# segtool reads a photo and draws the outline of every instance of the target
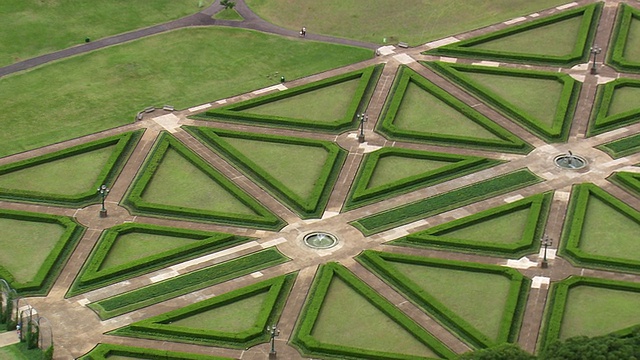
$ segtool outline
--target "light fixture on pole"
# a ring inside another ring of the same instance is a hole
[[[541,240],[541,245],[544,247],[543,258],[541,265],[542,268],[546,268],[548,267],[547,256],[547,249],[549,245],[550,247],[553,243],[552,239],[550,239],[548,235],[545,234]]]
[[[275,349],[275,337],[279,335],[280,331],[279,328],[278,330],[275,324],[271,326],[267,326],[267,332],[270,336],[271,340],[271,348],[269,354],[269,359],[274,359],[277,357],[277,353]]]
[[[593,63],[590,72],[592,74],[597,74],[596,59],[597,54],[601,53],[602,49],[596,45],[594,45],[594,46],[590,48],[590,51],[593,56]]]
[[[358,137],[358,139],[359,143],[363,143],[365,141],[364,128],[364,123],[368,121],[368,115],[364,113],[360,113],[362,114],[357,114],[356,117],[359,121],[360,125],[360,131]]]
[[[107,217],[107,210],[105,207],[105,199],[110,190],[107,186],[103,184],[102,186],[97,189],[97,190],[101,197],[101,204],[102,206],[100,212],[100,217]]]

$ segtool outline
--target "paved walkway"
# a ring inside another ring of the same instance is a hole
[[[420,53],[436,45],[436,42],[409,49],[395,49],[390,53],[367,61],[285,83],[285,87],[293,87],[380,63],[385,65],[367,110],[369,121],[365,125],[366,144],[357,143],[357,130],[337,135],[191,120],[189,116],[221,105],[218,101],[171,113],[160,109],[146,115],[143,120],[123,127],[0,159],[0,164],[40,155],[85,142],[140,128],[147,129],[107,198],[108,219],[99,218],[97,204],[80,210],[1,201],[0,209],[15,209],[73,216],[89,228],[47,297],[26,299],[53,324],[57,359],[71,359],[86,353],[98,343],[104,342],[225,356],[240,359],[265,359],[269,345],[265,344],[245,350],[235,350],[160,341],[134,339],[104,335],[109,330],[276,276],[294,271],[300,272],[279,323],[281,333],[275,342],[281,359],[302,359],[298,352],[287,344],[318,266],[329,261],[341,262],[399,308],[411,316],[456,352],[465,352],[469,347],[352,259],[365,248],[399,253],[500,265],[506,265],[507,260],[490,256],[391,246],[384,244],[406,234],[484,210],[523,197],[556,189],[546,231],[555,242],[550,249],[550,267],[545,269],[535,266],[520,270],[527,277],[542,277],[554,282],[576,274],[636,282],[640,282],[638,275],[575,267],[555,254],[572,185],[587,182],[595,183],[640,211],[640,199],[609,183],[605,177],[621,169],[639,172],[632,165],[640,163],[640,153],[614,160],[593,147],[640,131],[640,123],[594,137],[584,138],[596,84],[616,76],[639,77],[631,74],[619,74],[598,63],[599,75],[590,75],[587,66],[564,69],[537,66],[545,70],[565,72],[585,80],[569,141],[561,144],[548,144],[417,62],[438,59]],[[270,209],[286,220],[289,225],[279,232],[273,232],[177,220],[162,219],[132,215],[118,205],[161,130],[167,130]],[[350,153],[322,219],[303,220],[266,191],[181,129],[179,125],[198,125],[335,141]],[[408,66],[535,146],[535,150],[526,156],[495,152],[389,141],[374,132],[397,70],[402,65]],[[180,264],[68,299],[63,297],[103,229],[126,221],[226,232],[255,237],[257,241],[231,249],[218,258]],[[509,161],[499,166],[340,214],[346,194],[364,154],[383,146],[403,147],[459,154],[473,154]],[[87,303],[149,284],[157,277],[175,276],[275,245],[292,261],[108,320],[102,321],[86,307]],[[352,220],[522,168],[528,168],[546,181],[367,237],[347,224]],[[209,16],[219,9],[214,5],[202,13],[174,22],[95,42],[50,55],[59,58],[99,47],[182,26],[218,24]],[[528,351],[535,351],[547,295],[547,287],[531,289],[518,343]],[[314,251],[301,244],[302,235],[315,230],[329,231],[340,238],[339,245],[329,250]],[[553,157],[570,150],[589,159],[589,167],[580,171],[561,170],[552,164]],[[595,38],[605,53],[613,23],[616,1],[607,1]],[[244,26],[289,36],[297,35],[265,23],[250,13],[243,1],[238,1],[237,10],[245,17]],[[508,26],[503,23],[455,36],[459,39],[475,36]],[[227,104],[258,96],[263,92],[252,92],[223,100]],[[51,60],[47,56],[22,63],[25,69]],[[540,254],[531,254],[527,257],[536,266],[539,260]],[[311,40],[336,41],[308,33]],[[497,64],[501,66],[532,68],[524,64]],[[19,70],[14,69],[0,68],[0,76]],[[551,9],[538,15],[546,16],[561,10]],[[593,2],[581,0],[575,6]],[[449,59],[449,61],[472,62],[467,60]]]

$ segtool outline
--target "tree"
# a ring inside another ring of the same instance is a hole
[[[234,1],[228,0],[221,0],[220,3],[225,9],[232,9],[234,8],[236,4]]]
[[[535,360],[536,357],[519,348],[516,344],[505,343],[493,347],[466,353],[459,357],[460,360]]]
[[[640,327],[637,327],[626,335],[611,334],[597,337],[589,338],[585,336],[581,336],[570,338],[563,342],[557,341],[549,345],[539,356],[541,360],[636,360],[640,359]]]

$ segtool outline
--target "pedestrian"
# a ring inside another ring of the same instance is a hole
[[[302,27],[301,31],[300,32],[301,36],[304,37],[306,36],[306,27]]]

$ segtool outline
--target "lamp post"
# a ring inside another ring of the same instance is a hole
[[[597,54],[601,53],[602,49],[596,45],[590,48],[591,55],[592,53],[593,55],[593,63],[590,72],[592,74],[597,74],[596,62],[596,58]]]
[[[107,210],[105,207],[105,199],[110,190],[107,186],[103,184],[102,186],[97,189],[97,190],[101,197],[101,204],[102,206],[100,212],[100,217],[105,218],[103,217],[107,217]]]
[[[271,338],[271,349],[269,353],[269,359],[275,359],[277,355],[277,353],[275,349],[275,337],[279,335],[280,331],[277,328],[275,324],[271,326],[267,326],[267,333],[269,333]]]
[[[547,256],[547,249],[549,245],[550,247],[553,243],[552,239],[549,238],[548,235],[544,235],[544,236],[541,240],[541,245],[544,247],[543,258],[541,265],[542,268],[546,268],[548,267]]]
[[[359,143],[363,143],[365,141],[364,128],[364,123],[369,120],[368,119],[368,115],[364,113],[360,113],[362,114],[357,114],[356,117],[359,120],[360,124],[360,132],[358,136],[358,139]]]

